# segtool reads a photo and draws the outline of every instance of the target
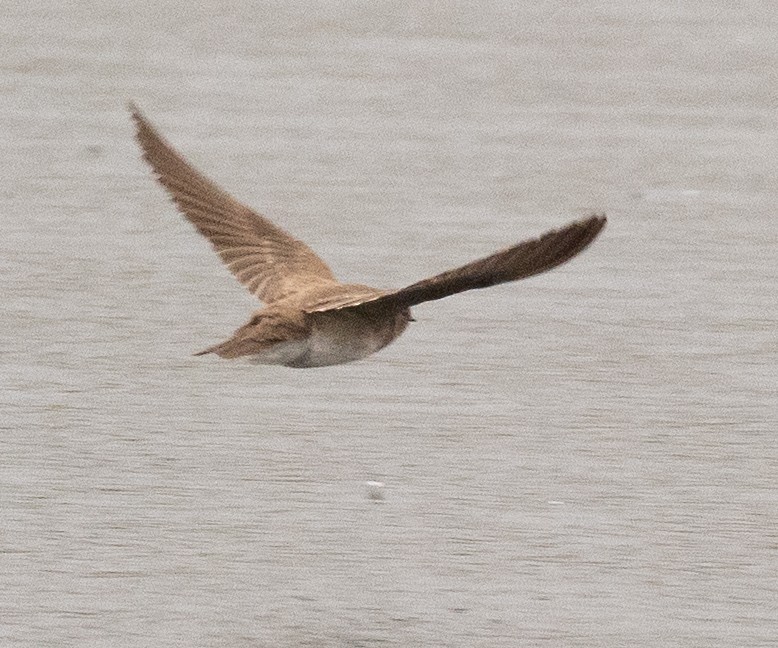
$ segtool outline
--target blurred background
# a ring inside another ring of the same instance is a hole
[[[518,646],[769,646],[778,634],[778,363],[777,14],[773,2],[560,2],[323,2],[43,1],[5,4],[0,29],[0,574],[0,643],[5,646],[219,647]],[[586,254],[545,276],[420,306],[413,326],[395,345],[357,364],[305,371],[190,356],[231,333],[258,306],[172,206],[141,160],[126,106],[131,99],[194,164],[231,192],[313,246],[343,280],[397,288],[593,212],[607,212],[610,225]],[[383,500],[370,499],[370,480],[383,482]]]

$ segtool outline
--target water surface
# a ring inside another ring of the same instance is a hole
[[[168,2],[32,3],[6,8],[0,31],[0,223],[0,350],[0,639],[7,646],[685,646],[769,646],[778,634],[778,469],[777,220],[775,112],[778,16],[768,1],[711,10],[709,2],[489,4],[324,2],[304,7],[243,1],[202,5]],[[140,160],[125,103],[133,98],[181,150],[228,189],[312,245],[343,280],[398,287],[596,210],[611,219],[602,239],[570,265],[532,280],[420,306],[412,329],[381,354],[355,364],[306,372],[190,357],[243,322],[255,304],[171,206]],[[385,481],[385,501],[367,499],[367,480]]]

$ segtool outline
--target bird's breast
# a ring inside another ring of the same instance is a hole
[[[352,313],[341,311],[334,311],[326,313],[318,313],[313,319],[306,351],[287,366],[296,367],[316,367],[347,363],[364,358],[378,351],[389,344],[401,334],[407,324],[407,319],[401,314],[393,314],[381,319],[369,318]]]

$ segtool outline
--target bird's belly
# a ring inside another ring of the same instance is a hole
[[[278,343],[251,357],[251,361],[258,364],[278,364],[296,368],[307,368],[328,366],[346,363],[362,359],[378,351],[394,340],[405,327],[405,320],[399,328],[394,317],[379,321],[358,317],[348,317],[341,314],[335,316],[320,316],[312,326],[308,336],[298,340]]]
[[[375,353],[395,339],[402,329],[398,329],[394,317],[378,320],[338,313],[318,317],[312,327],[308,342],[308,351],[294,362],[287,365],[293,367],[317,367],[341,364],[359,360]]]
[[[314,331],[309,340],[308,352],[299,358],[298,363],[287,365],[297,367],[315,367],[335,365],[355,361],[366,357],[378,351],[386,345],[385,338],[368,331],[356,336],[331,335],[326,331]]]
[[[298,359],[306,355],[309,348],[309,339],[298,340],[278,343],[261,351],[261,352],[248,357],[249,362],[256,364],[265,364],[295,366],[289,363],[293,363]]]
[[[282,365],[295,368],[307,368],[328,366],[346,363],[361,359],[374,353],[382,348],[383,344],[368,344],[364,341],[358,342],[331,338],[319,335],[313,335],[306,340],[292,343],[288,342],[280,343],[248,358],[250,362],[256,364],[269,364]]]

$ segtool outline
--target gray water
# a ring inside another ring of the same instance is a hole
[[[202,3],[101,1],[3,3],[0,25],[0,516],[0,645],[45,647],[692,646],[773,646],[778,635],[778,292],[778,127],[778,15],[773,2],[449,2]],[[169,202],[140,160],[125,105],[134,98],[167,136],[211,177],[313,246],[344,280],[396,288],[598,210],[610,216],[604,235],[580,259],[541,277],[420,306],[413,326],[395,345],[360,363],[305,372],[190,356],[242,323],[256,305]],[[384,501],[368,499],[367,480],[384,481]]]

